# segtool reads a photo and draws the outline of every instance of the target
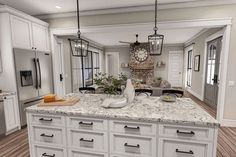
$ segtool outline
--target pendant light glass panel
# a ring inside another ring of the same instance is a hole
[[[155,55],[161,55],[162,53],[163,43],[164,39],[164,35],[157,34],[153,34],[153,35],[148,36],[148,41],[150,49],[150,55],[154,56]]]
[[[76,38],[78,39],[69,39],[70,43],[71,51],[73,56],[78,57],[86,57],[88,54],[89,42],[81,38]]]

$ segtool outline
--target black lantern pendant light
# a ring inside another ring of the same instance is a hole
[[[77,38],[69,39],[72,55],[76,57],[86,57],[88,54],[89,43],[88,41],[81,38],[80,26],[79,11],[79,0],[77,0],[77,15],[78,29]]]
[[[154,33],[153,35],[149,35],[148,37],[148,41],[150,48],[150,55],[152,56],[161,55],[162,53],[163,43],[164,39],[164,35],[157,34],[157,29],[158,31],[157,24],[157,0],[155,0],[155,22]]]

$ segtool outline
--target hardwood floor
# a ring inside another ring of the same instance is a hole
[[[29,157],[29,148],[28,141],[27,128],[22,129],[22,130],[0,139],[0,157]],[[225,127],[221,127],[219,130],[218,142],[217,151],[217,157],[236,157],[236,128]],[[216,116],[216,111],[214,108],[210,107],[203,102],[191,95],[187,95],[191,98],[198,104],[202,107],[210,114],[214,117]]]

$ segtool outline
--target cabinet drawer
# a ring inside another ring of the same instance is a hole
[[[156,138],[148,137],[129,136],[115,134],[111,134],[111,144],[114,145],[110,147],[111,151],[111,153],[125,155],[125,156],[128,155],[142,156],[155,157],[156,155]]]
[[[74,150],[69,150],[69,157],[108,157],[108,155],[107,154],[99,153],[86,152],[82,151]]]
[[[65,127],[65,117],[63,116],[46,115],[36,114],[30,114],[30,123],[32,124],[48,126],[60,126]]]
[[[92,119],[72,117],[67,117],[67,121],[68,127],[78,129],[86,130],[103,131],[107,131],[107,122],[108,124],[107,120],[97,119]]]
[[[180,138],[185,138],[195,140],[211,140],[212,142],[214,135],[214,129],[209,128],[187,127],[183,126],[167,125],[159,125],[159,135],[165,137]]]
[[[147,123],[139,123],[131,122],[115,121],[110,121],[110,130],[111,132],[120,133],[129,134],[146,135],[151,135],[155,136],[156,134],[156,126],[155,124]]]
[[[35,145],[34,147],[33,145],[33,149],[34,157],[67,157],[67,154],[65,149],[61,148],[47,147]]]
[[[195,142],[183,141],[164,139],[160,139],[161,143],[160,142],[159,153],[161,153],[157,156],[168,157],[180,157],[184,156],[189,157],[187,156],[202,157],[210,157],[212,156],[211,151],[212,151],[212,147],[210,144],[204,143]]]
[[[31,131],[33,134],[33,142],[38,143],[44,143],[48,145],[52,145],[63,146],[66,144],[65,135],[65,131],[64,129],[50,128],[34,126],[32,126],[31,129],[32,129]]]
[[[74,130],[69,130],[68,128],[68,143],[69,147],[78,148],[85,150],[94,151],[106,152],[108,149],[108,140],[107,136],[109,136],[105,133],[102,133],[90,132]]]

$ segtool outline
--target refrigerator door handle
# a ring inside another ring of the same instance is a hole
[[[39,70],[39,88],[43,87],[42,86],[41,73],[41,68],[39,59],[37,57],[37,61]]]
[[[35,86],[37,90],[38,88],[38,72],[37,67],[36,58],[33,59],[33,60],[35,68],[36,78],[36,86]]]

